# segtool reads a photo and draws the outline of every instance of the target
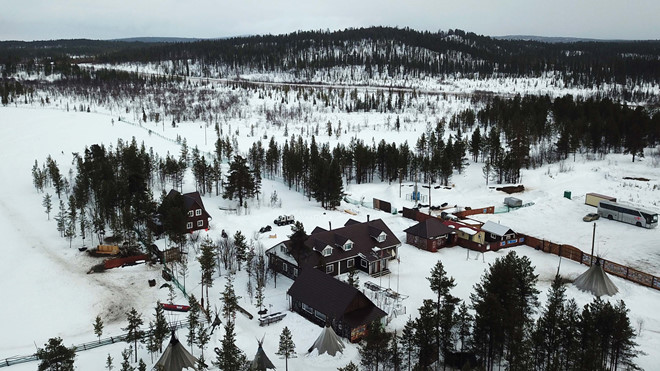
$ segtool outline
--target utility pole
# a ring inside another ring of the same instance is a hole
[[[590,266],[594,265],[593,264],[594,251],[595,237],[596,224],[594,221],[593,228],[592,242],[591,255]]]

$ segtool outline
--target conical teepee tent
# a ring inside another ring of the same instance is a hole
[[[269,359],[265,353],[262,346],[263,344],[263,338],[260,342],[258,339],[258,349],[256,354],[250,365],[250,370],[261,371],[265,371],[268,369],[275,369],[275,367]]]
[[[574,281],[574,285],[581,290],[590,292],[599,297],[605,295],[612,296],[618,292],[617,288],[604,271],[601,264],[600,259],[597,259],[595,263],[585,272]]]
[[[339,337],[330,326],[326,325],[319,336],[315,342],[310,348],[307,352],[311,352],[315,349],[319,350],[318,351],[319,355],[327,352],[330,356],[335,356],[337,352],[342,352],[345,346],[342,341]]]
[[[156,366],[161,366],[164,371],[180,371],[186,368],[197,370],[196,363],[197,363],[197,359],[189,353],[176,337],[174,331],[172,331],[172,336],[169,344],[164,352],[156,364]]]

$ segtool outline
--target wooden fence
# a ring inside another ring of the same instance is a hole
[[[381,210],[385,212],[391,213],[392,211],[391,203],[386,201],[373,198],[373,208],[379,210]]]
[[[546,240],[540,239],[530,236],[526,236],[526,244],[544,252],[564,257],[582,264],[590,265],[596,261],[597,257],[588,254],[573,246],[565,244],[557,244]],[[606,272],[622,278],[639,284],[645,286],[660,290],[660,278],[652,275],[609,260],[600,258],[600,260],[603,268]]]
[[[462,219],[472,215],[481,214],[492,214],[496,211],[494,206],[487,206],[489,207],[478,208],[474,208],[470,210],[467,210],[454,213],[456,216]]]

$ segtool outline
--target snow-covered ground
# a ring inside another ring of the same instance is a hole
[[[163,283],[158,266],[141,265],[111,270],[102,274],[85,274],[97,261],[76,249],[83,243],[78,237],[70,248],[67,240],[59,237],[53,218],[47,220],[41,195],[33,188],[30,170],[36,158],[41,164],[50,154],[67,177],[73,154],[96,142],[114,146],[119,138],[128,141],[133,137],[162,155],[179,153],[179,146],[172,140],[178,135],[185,136],[189,146],[211,151],[215,138],[204,143],[204,131],[196,124],[165,128],[157,135],[147,129],[97,113],[66,112],[62,110],[2,107],[0,113],[0,230],[3,239],[0,278],[4,306],[0,307],[0,358],[31,354],[51,337],[60,336],[68,346],[95,340],[91,325],[98,314],[105,321],[104,337],[119,334],[126,325],[125,314],[132,306],[142,313],[146,323],[153,319],[155,300],[166,301],[167,291],[157,289]],[[535,205],[504,214],[475,216],[480,220],[494,220],[523,233],[575,246],[587,251],[591,248],[592,223],[582,222],[582,215],[595,210],[583,203],[586,192],[602,193],[656,210],[660,209],[660,172],[656,160],[650,157],[631,164],[631,156],[610,155],[601,160],[589,161],[579,155],[562,164],[523,172],[526,191],[515,196]],[[287,238],[289,226],[276,227],[268,234],[259,235],[255,232],[281,214],[294,214],[310,232],[315,226],[342,225],[349,219],[383,218],[400,240],[405,241],[404,229],[412,225],[412,221],[365,207],[342,203],[337,211],[327,211],[301,194],[290,190],[280,181],[263,179],[261,201],[252,201],[246,214],[237,215],[218,209],[230,205],[220,197],[204,197],[205,206],[213,217],[208,234],[215,240],[223,229],[232,234],[238,229],[266,249]],[[409,316],[415,317],[417,308],[432,294],[425,278],[436,261],[441,260],[449,274],[456,279],[455,295],[467,301],[472,288],[489,264],[510,250],[480,254],[457,247],[445,249],[433,254],[403,244],[400,249],[401,264],[393,262],[390,267],[392,274],[373,281],[409,296],[403,303],[407,313],[393,318],[386,329],[400,330]],[[278,369],[284,369],[284,361],[275,355],[283,326],[291,328],[298,358],[289,360],[290,370],[335,370],[351,361],[360,362],[356,346],[350,344],[339,357],[308,355],[307,351],[322,329],[289,310],[286,292],[292,281],[279,275],[276,288],[272,280],[267,283],[266,302],[271,312],[287,311],[287,316],[280,322],[264,327],[242,315],[237,315],[237,344],[251,359],[257,350],[257,339],[264,337],[264,350]],[[596,250],[600,256],[660,276],[660,254],[656,250],[660,235],[660,228],[648,230],[612,221],[597,221]],[[637,363],[645,370],[655,369],[660,358],[660,317],[655,309],[660,305],[660,292],[612,276],[620,292],[608,300],[624,300],[630,311],[631,322],[642,329],[637,340],[643,353]],[[452,176],[453,189],[432,189],[432,204],[447,203],[470,207],[499,206],[507,195],[487,187],[480,164],[471,164],[463,173]],[[516,247],[516,252],[530,257],[538,274],[542,302],[558,266],[562,275],[572,279],[586,270],[585,266],[525,247]],[[404,196],[412,190],[406,183],[399,198],[399,184],[376,183],[361,185],[350,184],[344,188],[352,199],[370,201],[374,197],[390,201],[398,209],[413,206]],[[128,344],[121,343],[78,353],[76,363],[78,370],[102,370],[108,353],[114,358],[116,368],[121,361],[121,352]],[[245,272],[238,272],[234,286],[242,306],[256,315],[257,309],[247,296]],[[211,306],[221,307],[219,297],[226,281],[223,268],[210,291]],[[198,265],[191,257],[187,288],[200,296]],[[400,142],[401,134],[375,128],[364,136]],[[591,296],[569,285],[566,293],[582,306],[592,300]],[[221,329],[215,332],[205,355],[210,360],[224,333]],[[281,197],[281,208],[269,206],[269,197],[274,190]],[[36,364],[12,365],[10,370],[34,370]],[[242,135],[239,148],[246,150],[253,139]],[[149,365],[154,364],[143,346],[138,354]],[[648,182],[624,180],[625,176],[649,178]],[[193,191],[193,182],[188,178],[183,191]],[[373,298],[386,310],[392,304]],[[572,191],[572,200],[562,198],[565,190]],[[157,279],[157,287],[149,287],[147,279]],[[184,314],[170,315],[170,319],[183,319]],[[179,330],[179,337],[185,341],[186,330]],[[372,278],[360,274],[361,284]],[[358,215],[347,214],[345,208]],[[409,134],[412,139],[420,133]]]

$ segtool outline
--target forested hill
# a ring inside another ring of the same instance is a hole
[[[46,58],[58,59],[85,56],[85,60],[110,63],[139,62],[172,62],[176,66],[194,64],[211,76],[240,72],[270,73],[275,72],[296,73],[302,80],[333,68],[358,67],[369,77],[402,77],[411,78],[453,75],[482,78],[496,76],[522,77],[539,76],[550,72],[574,84],[589,85],[604,83],[648,82],[656,84],[660,81],[660,41],[593,41],[548,43],[530,40],[508,40],[493,38],[459,30],[433,32],[420,32],[406,28],[372,27],[331,32],[319,31],[304,31],[281,35],[269,35],[170,43],[154,43],[88,40],[65,40],[30,42],[0,42],[0,61],[6,70],[11,71],[15,65],[29,61],[38,63]],[[169,72],[187,74],[187,68],[178,68]]]
[[[458,30],[441,31],[434,33],[395,28],[373,27],[330,32],[316,31],[296,32],[285,35],[240,37],[220,40],[207,40],[190,43],[160,44],[138,49],[117,51],[99,56],[100,61],[116,63],[130,61],[152,62],[185,60],[204,65],[229,65],[264,72],[297,71],[314,71],[337,67],[362,66],[371,74],[406,75],[410,77],[451,74],[490,76],[497,73],[509,76],[538,76],[551,70],[580,80],[575,83],[625,82],[626,78],[651,82],[660,82],[660,41],[630,41],[555,43],[520,40],[501,40]]]

